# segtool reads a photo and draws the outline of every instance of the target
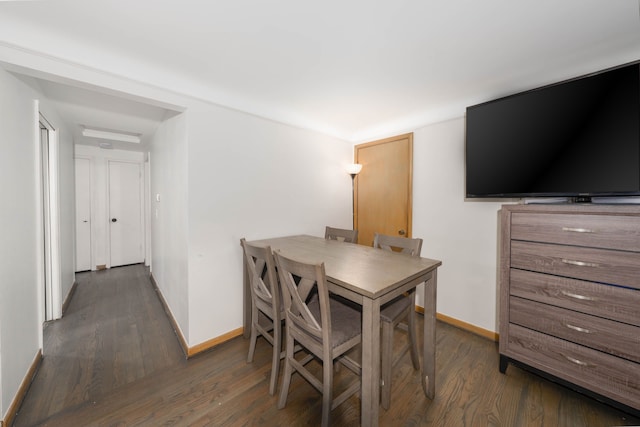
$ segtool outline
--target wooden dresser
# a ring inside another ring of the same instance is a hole
[[[500,310],[500,371],[504,373],[509,362],[522,366],[636,415],[640,414],[640,205],[533,204],[529,205],[503,205],[500,214],[500,270],[499,274]]]

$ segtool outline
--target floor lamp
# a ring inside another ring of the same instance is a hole
[[[354,186],[356,174],[357,176],[362,169],[362,164],[353,163],[347,166],[347,171],[351,177],[352,181],[352,228],[355,229],[355,184]]]

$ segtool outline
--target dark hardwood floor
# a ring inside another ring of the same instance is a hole
[[[239,337],[186,361],[143,266],[137,265],[77,275],[78,286],[64,318],[46,325],[43,361],[14,422],[14,426],[198,426],[249,425],[282,426],[320,425],[321,396],[299,376],[294,377],[285,410],[276,409],[277,397],[268,395],[271,347],[262,338],[258,341],[254,363],[246,364],[248,341]],[[381,409],[380,426],[603,426],[640,425],[639,419],[513,366],[509,366],[506,376],[499,373],[497,344],[439,321],[437,328],[437,370],[436,397],[433,401],[424,397],[418,376],[407,354],[394,371],[391,407],[388,412]],[[332,412],[332,426],[352,426],[360,424],[359,398],[353,397]],[[337,374],[336,387],[349,380],[350,370],[343,369]]]

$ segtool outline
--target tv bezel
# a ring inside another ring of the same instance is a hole
[[[547,199],[553,202],[560,202],[564,201],[582,203],[588,203],[597,198],[622,198],[635,198],[640,197],[640,176],[637,184],[638,188],[637,191],[613,191],[573,192],[569,191],[555,192],[529,192],[469,194],[467,187],[468,152],[467,137],[467,115],[469,110],[481,107],[485,105],[543,90],[592,77],[612,71],[630,66],[637,66],[638,71],[639,91],[638,95],[639,109],[640,111],[640,60],[638,60],[591,73],[508,95],[473,105],[467,107],[465,113],[465,174],[464,178],[465,190],[465,199]],[[638,132],[640,136],[640,116],[638,119]],[[637,144],[640,148],[640,137]],[[640,156],[638,159],[640,170]]]

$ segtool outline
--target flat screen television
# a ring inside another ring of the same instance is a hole
[[[640,196],[640,62],[637,62],[469,107],[466,111],[466,151],[465,155],[466,193],[467,198],[516,198],[561,197],[579,201],[589,201],[591,197],[624,196]]]

